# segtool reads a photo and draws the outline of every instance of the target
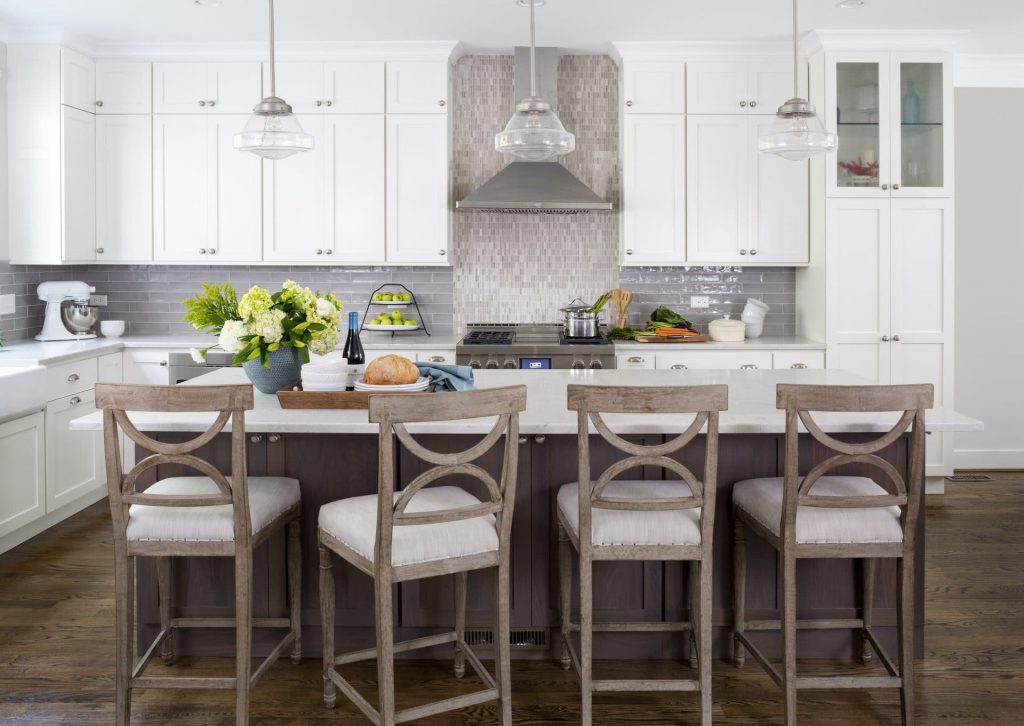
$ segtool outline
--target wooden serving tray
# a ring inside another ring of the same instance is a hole
[[[388,395],[392,392],[384,392],[338,391],[313,391],[307,392],[302,389],[301,382],[297,381],[277,391],[277,396],[282,409],[342,409],[355,410],[368,408],[368,399],[370,395]],[[411,395],[419,395],[430,391],[417,392]]]
[[[634,338],[634,342],[643,343],[698,343],[707,342],[708,338],[702,335],[698,336],[675,336],[639,335]]]

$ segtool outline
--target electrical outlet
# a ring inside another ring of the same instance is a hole
[[[690,309],[705,309],[709,308],[709,296],[691,296],[690,301]]]
[[[106,306],[108,303],[108,296],[104,294],[92,294],[90,298],[90,304],[96,306]]]
[[[10,315],[15,313],[15,294],[7,294],[5,295],[0,295],[0,315]]]

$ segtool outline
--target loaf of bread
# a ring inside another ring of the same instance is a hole
[[[364,382],[371,385],[402,385],[414,383],[419,379],[419,371],[415,364],[407,358],[393,354],[389,354],[374,360],[366,366],[363,378]]]

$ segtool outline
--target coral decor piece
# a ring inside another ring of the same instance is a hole
[[[839,167],[853,175],[867,177],[877,177],[879,172],[879,164],[877,161],[873,162],[865,162],[859,157],[855,160],[838,162]]]

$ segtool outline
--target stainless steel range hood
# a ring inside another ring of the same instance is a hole
[[[515,161],[510,164],[464,199],[455,203],[459,211],[481,211],[511,213],[533,213],[572,214],[612,210],[612,203],[604,200],[556,161],[542,162]],[[557,48],[537,48],[538,93],[557,109]],[[529,48],[515,48],[515,98],[529,96]]]

